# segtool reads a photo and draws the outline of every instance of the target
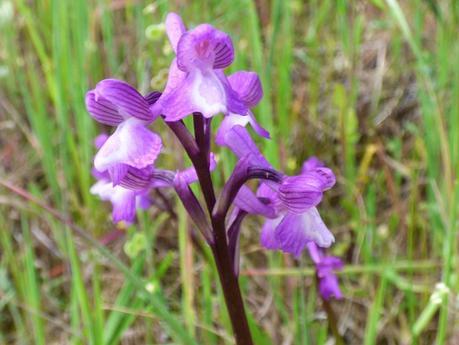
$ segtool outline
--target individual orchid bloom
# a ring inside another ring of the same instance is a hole
[[[172,12],[166,18],[166,31],[176,56],[171,65],[167,85],[161,97],[151,108],[153,114],[164,116],[166,121],[177,121],[192,113],[199,112],[205,117],[209,118],[219,113],[232,113],[244,115],[249,111],[232,87],[222,71],[234,61],[234,49],[230,36],[208,24],[202,24],[188,31],[179,16]]]
[[[94,168],[92,172],[97,181],[91,188],[90,192],[95,195],[99,196],[102,200],[111,202],[113,207],[112,217],[114,222],[124,221],[129,224],[134,221],[136,213],[136,209],[148,209],[151,205],[150,191],[154,188],[158,188],[173,187],[173,182],[176,175],[180,173],[181,178],[188,184],[196,182],[197,178],[196,170],[192,167],[180,171],[174,172],[169,170],[157,169],[153,165],[140,169],[128,167],[124,176],[120,179],[116,185],[112,182],[111,175],[106,171],[102,172]],[[103,133],[96,137],[94,144],[99,150],[109,138],[107,134]],[[214,170],[216,166],[215,156],[212,152],[210,155],[210,170]]]
[[[339,258],[332,256],[325,256],[324,250],[320,248],[313,242],[308,242],[307,247],[310,256],[316,267],[316,273],[319,283],[319,292],[323,299],[328,300],[332,298],[340,299],[343,297],[335,271],[343,269],[343,262]]]
[[[329,247],[335,239],[322,220],[316,207],[320,202],[324,192],[334,186],[335,180],[334,173],[314,157],[304,163],[304,167],[300,175],[294,176],[287,176],[282,174],[277,182],[269,181],[263,182],[258,189],[256,196],[246,187],[240,189],[238,194],[234,201],[235,205],[248,213],[264,215],[267,219],[262,229],[260,240],[262,245],[268,249],[279,250],[290,253],[299,257],[309,241],[314,241],[319,247]],[[271,166],[261,154],[245,128],[239,126],[235,126],[225,134],[226,145],[241,159],[250,155],[253,166],[258,166],[267,170],[272,170]]]
[[[148,129],[147,125],[156,118],[149,109],[149,103],[158,98],[158,93],[153,93],[144,98],[135,88],[123,81],[112,79],[106,79],[98,83],[95,88],[86,94],[86,107],[93,118],[103,124],[116,127],[115,131],[100,148],[94,159],[94,166],[99,172],[109,171],[112,180],[116,185],[126,173],[128,167],[141,169],[153,164],[160,152],[162,146],[162,142],[159,136]]]
[[[277,191],[273,191],[270,187],[265,184],[260,187],[257,195],[268,200],[273,204],[277,211],[277,217],[273,219],[268,219],[263,226],[261,236],[261,244],[269,249],[279,249],[299,257],[309,242],[313,242],[321,247],[329,247],[334,241],[334,237],[322,220],[316,206],[321,200],[324,191],[330,188],[335,182],[335,178],[331,170],[322,166],[301,171],[300,175],[284,178]]]

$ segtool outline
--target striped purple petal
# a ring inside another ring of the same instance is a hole
[[[263,91],[261,83],[257,73],[253,72],[245,71],[238,71],[229,76],[228,79],[232,89],[236,91],[243,102],[249,107],[254,107],[259,103],[263,96]]]
[[[85,100],[87,110],[94,119],[100,123],[111,126],[116,126],[122,122],[125,118],[120,114],[116,106],[102,96],[98,96],[96,101],[96,93],[94,89],[86,93]]]
[[[151,106],[157,102],[157,101],[161,96],[162,95],[161,92],[157,91],[153,91],[151,92],[145,96],[145,99],[149,105],[150,106]]]
[[[111,109],[115,109],[124,120],[130,117],[134,117],[144,121],[152,121],[154,118],[149,109],[149,105],[143,96],[133,87],[124,81],[113,79],[106,79],[99,82],[94,90],[95,98],[96,103],[100,99],[111,103]]]
[[[279,198],[288,209],[290,211],[296,213],[301,213],[314,206],[320,203],[323,195],[323,189],[324,191],[323,183],[321,176],[312,172],[308,172],[307,174],[285,177],[280,186],[279,187]]]
[[[205,69],[209,68],[218,69],[222,69],[229,66],[234,59],[234,48],[230,37],[225,33],[216,29],[212,26],[208,24],[202,24],[183,34],[178,42],[177,51],[177,62],[178,66],[182,71],[189,72],[195,69]]]

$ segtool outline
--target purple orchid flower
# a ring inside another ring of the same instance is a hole
[[[298,256],[307,248],[316,267],[320,293],[325,299],[342,297],[334,271],[342,267],[342,263],[338,258],[326,256],[320,247],[329,247],[334,241],[334,237],[323,222],[317,209],[324,193],[335,184],[335,177],[332,171],[314,156],[305,161],[299,175],[289,176],[274,169],[258,149],[246,128],[248,123],[258,135],[269,139],[269,134],[256,120],[251,110],[260,102],[263,92],[259,77],[255,72],[239,71],[226,77],[223,70],[234,61],[234,49],[230,36],[208,24],[202,24],[188,31],[178,15],[170,12],[166,20],[166,32],[176,56],[171,63],[166,87],[162,93],[156,92],[143,96],[130,85],[122,81],[111,79],[101,81],[86,96],[86,107],[95,121],[117,128],[111,136],[101,136],[96,139],[96,146],[99,150],[95,157],[93,174],[97,180],[90,191],[113,204],[113,221],[134,222],[137,208],[148,208],[151,204],[150,191],[160,188],[173,188],[197,229],[201,231],[214,257],[237,344],[253,344],[238,283],[239,261],[239,241],[241,225],[247,214],[263,215],[266,220],[261,230],[260,241],[264,247],[283,251]],[[193,166],[179,171],[160,169],[155,164],[163,146],[159,136],[148,129],[148,125],[158,118],[162,119],[180,142]],[[211,121],[219,112],[224,115],[215,137],[215,144],[228,147],[238,158],[237,165],[217,195],[211,174],[216,165],[211,149]],[[261,181],[255,194],[245,183],[253,178]],[[193,114],[193,133],[182,119]],[[190,184],[199,182],[202,198],[195,195],[196,191]]]
[[[313,242],[308,242],[307,247],[310,256],[316,267],[316,273],[319,283],[319,293],[326,301],[332,298],[341,299],[343,296],[339,286],[338,278],[334,272],[343,268],[343,262],[339,258],[332,256],[325,256],[324,250],[320,248]]]
[[[166,29],[170,42],[177,57],[173,60],[169,72],[169,78],[163,94],[158,101],[151,108],[153,113],[157,115],[161,114],[165,116],[166,121],[176,121],[190,114],[197,112],[208,118],[220,113],[229,113],[246,114],[248,110],[238,96],[232,89],[222,70],[230,65],[234,59],[234,49],[230,36],[208,24],[202,24],[191,30],[187,31],[180,17],[174,13],[170,13],[166,20]]]
[[[95,195],[99,196],[101,200],[110,201],[113,207],[112,217],[114,224],[123,221],[130,225],[135,219],[137,209],[148,209],[152,204],[150,193],[152,189],[157,188],[174,187],[174,180],[176,175],[180,174],[181,179],[188,185],[197,181],[198,179],[196,171],[194,167],[175,172],[169,170],[157,169],[151,165],[142,169],[138,169],[131,167],[127,168],[123,177],[118,180],[116,184],[112,181],[112,176],[106,171],[102,172],[94,168],[92,172],[97,181],[91,188],[90,192]],[[97,149],[101,148],[110,137],[104,133],[96,137],[94,142]],[[213,171],[216,166],[215,156],[212,152],[210,155],[210,170]]]
[[[304,163],[303,169],[300,175],[294,176],[282,175],[277,182],[269,181],[261,183],[256,196],[248,187],[242,186],[234,201],[235,205],[246,212],[265,216],[267,219],[262,229],[260,240],[262,245],[268,249],[279,250],[299,256],[306,247],[307,243],[312,241],[321,247],[329,247],[334,241],[334,237],[322,220],[316,207],[320,202],[324,192],[334,186],[335,180],[333,172],[324,166],[317,158],[314,157]],[[249,156],[252,165],[263,169],[272,170],[271,166],[261,154],[245,128],[237,125],[226,132],[224,139],[225,145],[229,147],[240,159]]]
[[[225,113],[225,117],[222,129],[237,123],[241,125],[251,124],[257,134],[269,139],[269,133],[256,120],[250,109],[258,104],[263,95],[261,83],[257,74],[253,72],[241,71],[235,73],[226,78],[222,70],[229,66],[234,58],[234,49],[231,39],[227,34],[220,31],[207,24],[202,24],[191,30],[187,31],[182,19],[176,13],[169,13],[166,20],[166,29],[169,40],[177,57],[173,60],[169,70],[169,78],[162,96],[151,108],[153,113],[157,115],[161,114],[165,116],[166,121],[176,121],[192,113],[201,113],[204,117],[209,118],[219,113]],[[220,138],[217,133],[217,144]]]
[[[150,112],[148,100],[130,85],[123,81],[112,79],[106,79],[98,83],[95,88],[86,94],[86,107],[93,118],[100,123],[117,127],[115,131],[100,148],[94,159],[95,168],[101,172],[108,171],[115,185],[125,175],[128,167],[142,169],[154,163],[162,148],[162,141],[156,133],[150,131],[147,127],[156,117]],[[146,97],[151,101],[158,96],[157,92]]]

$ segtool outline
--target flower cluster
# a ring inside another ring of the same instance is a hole
[[[247,128],[248,124],[262,138],[269,138],[269,133],[256,121],[251,109],[259,103],[263,95],[260,79],[255,72],[239,71],[226,77],[224,70],[234,61],[234,49],[231,38],[207,23],[188,30],[178,15],[170,12],[166,20],[166,31],[175,56],[169,68],[168,80],[163,92],[156,91],[143,95],[130,85],[120,80],[108,79],[101,81],[86,96],[86,109],[97,122],[116,128],[112,135],[100,135],[96,141],[97,153],[95,157],[93,175],[98,181],[91,189],[92,193],[113,204],[113,221],[134,222],[137,208],[148,208],[152,203],[150,191],[157,188],[174,188],[196,226],[203,234],[209,245],[219,248],[216,244],[222,237],[217,235],[222,223],[226,235],[223,239],[237,273],[238,267],[238,243],[242,220],[249,214],[262,215],[266,220],[261,231],[261,245],[268,249],[284,251],[298,257],[307,248],[317,269],[320,291],[324,298],[341,297],[334,270],[342,268],[340,259],[324,256],[322,248],[329,247],[335,239],[322,220],[317,209],[324,193],[336,183],[334,173],[315,157],[308,159],[298,175],[290,176],[274,169],[258,149]],[[164,145],[160,136],[149,128],[158,120],[164,120],[180,141],[194,166],[181,171],[159,169],[154,165]],[[211,121],[217,114],[224,114],[214,139],[215,144],[230,149],[238,159],[235,169],[218,197],[215,196],[210,173],[216,166],[211,150]],[[207,214],[188,185],[199,181],[208,210]],[[192,115],[194,123],[194,137],[181,119]],[[245,183],[252,179],[260,180],[256,192]]]

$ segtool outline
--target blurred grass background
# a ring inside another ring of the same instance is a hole
[[[89,194],[94,136],[101,130],[84,109],[84,93],[103,77],[123,78],[144,92],[163,87],[172,55],[161,24],[170,9],[180,13],[189,27],[206,21],[232,34],[237,58],[230,70],[253,69],[261,75],[266,98],[254,111],[261,123],[271,131],[273,140],[260,144],[271,162],[288,172],[296,172],[306,157],[316,155],[334,169],[339,184],[326,195],[320,211],[338,240],[330,252],[345,259],[346,267],[340,277],[345,300],[332,303],[341,337],[335,343],[360,344],[459,344],[457,259],[459,139],[459,2],[452,0],[381,0],[365,1],[325,0],[140,1],[130,0],[0,0],[0,344],[232,344],[231,330],[215,270],[191,244],[188,233],[189,221],[178,203],[175,218],[155,208],[139,215],[139,224],[126,229],[111,224],[109,207]],[[317,294],[310,261],[263,251],[258,244],[260,220],[252,218],[244,226],[242,238],[242,285],[256,344],[333,344],[334,337]],[[165,126],[154,124],[167,144],[161,165],[171,167],[183,164],[179,148]],[[220,173],[214,173],[216,181],[228,173],[233,159],[225,152],[220,152]]]

